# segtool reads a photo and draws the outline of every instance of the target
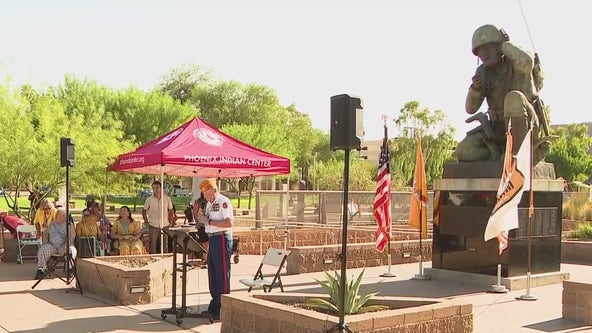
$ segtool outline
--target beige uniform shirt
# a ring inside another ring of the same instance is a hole
[[[163,212],[161,204],[162,200],[160,200],[153,195],[147,198],[145,202],[144,207],[148,221],[149,225],[155,227],[160,228],[168,226],[168,210],[173,209],[172,201],[170,197],[165,194],[164,199],[165,208]],[[163,218],[161,225],[161,213]]]

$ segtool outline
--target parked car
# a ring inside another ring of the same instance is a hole
[[[191,190],[182,188],[181,185],[175,184],[177,185],[173,185],[173,191],[172,196],[174,197],[191,196]]]
[[[153,190],[150,188],[145,188],[139,191],[139,196],[144,198],[149,197],[153,195]]]

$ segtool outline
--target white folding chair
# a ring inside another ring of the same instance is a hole
[[[37,235],[36,229],[34,225],[18,225],[16,229],[17,239],[18,254],[17,255],[17,263],[22,264],[24,259],[36,259],[38,250],[41,245],[41,239]],[[36,246],[37,250],[34,255],[29,255],[27,256],[23,255],[23,249],[28,246]]]
[[[275,287],[279,286],[282,292],[284,291],[280,275],[280,273],[286,261],[290,251],[274,248],[269,248],[266,253],[253,279],[240,279],[239,281],[244,285],[249,287],[248,291],[250,292],[254,287],[262,287],[265,292],[270,292]],[[278,268],[274,272],[273,278],[271,281],[264,277],[263,270],[266,265]]]

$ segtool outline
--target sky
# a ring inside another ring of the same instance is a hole
[[[310,115],[314,127],[330,133],[330,96],[346,93],[362,99],[365,140],[379,139],[382,135],[382,115],[388,115],[389,136],[396,136],[398,131],[393,122],[406,102],[416,100],[425,108],[445,111],[448,123],[457,129],[456,138],[460,139],[477,124],[465,124],[464,104],[467,90],[478,63],[471,51],[471,38],[474,30],[485,24],[493,24],[506,30],[512,42],[530,52],[539,52],[546,79],[541,98],[551,107],[551,124],[562,124],[592,121],[587,105],[578,98],[588,96],[592,68],[589,64],[591,29],[587,23],[592,15],[592,1],[559,0],[433,1],[331,1],[327,0],[275,1],[21,1],[0,0],[0,80],[9,79],[14,87],[27,82],[40,89],[61,83],[66,74],[91,79],[114,88],[123,88],[133,85],[146,90],[152,89],[166,72],[181,65],[195,64],[211,69],[217,79],[261,84],[273,88],[283,106],[294,104],[299,111]]]

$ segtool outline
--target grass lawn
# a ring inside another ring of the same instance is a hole
[[[143,206],[146,198],[135,196],[116,196],[118,197],[111,196],[107,202],[107,207],[114,206],[116,210],[125,205],[133,209],[134,205],[139,209]],[[182,214],[184,210],[191,201],[191,197],[173,197],[172,200],[178,214]],[[73,197],[74,205],[73,214],[78,215],[85,206],[85,197]],[[19,197],[19,206],[25,213],[29,209],[30,203],[27,197]],[[0,211],[7,211],[12,214],[12,210],[8,208],[7,202],[4,197],[0,196]],[[242,198],[241,203],[241,210],[247,208],[248,198]],[[238,203],[238,199],[231,199],[234,208],[236,209]],[[255,199],[253,197],[251,207],[255,208]]]

